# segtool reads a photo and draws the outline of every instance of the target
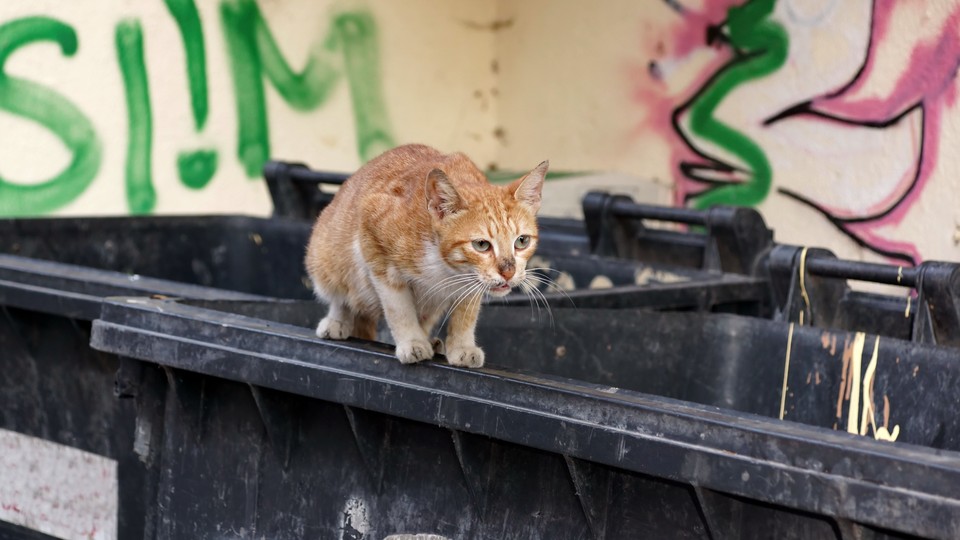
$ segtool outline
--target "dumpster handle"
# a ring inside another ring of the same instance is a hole
[[[292,166],[296,164],[282,162],[278,162],[290,168],[286,171],[288,179],[297,182],[319,184],[342,185],[351,175],[351,173],[312,170],[308,168]]]
[[[319,213],[333,198],[332,194],[321,192],[318,188],[321,184],[334,185],[342,185],[351,175],[346,173],[315,171],[300,163],[277,161],[268,161],[263,168],[263,175],[268,187],[273,204],[275,216],[307,221],[313,221]]]
[[[829,251],[811,248],[809,252],[805,249],[794,246],[778,245],[770,252],[766,263],[777,304],[791,321],[796,313],[803,313],[803,324],[812,324],[819,308],[820,313],[838,313],[836,307],[851,289],[844,281],[855,280],[903,287],[910,290],[901,313],[910,321],[910,340],[920,343],[930,343],[960,348],[960,264],[940,261],[925,261],[914,267],[909,267],[838,259]],[[815,284],[805,279],[813,276],[827,278]]]
[[[914,288],[918,285],[919,267],[909,267],[836,259],[829,257],[810,257],[805,262],[806,272],[824,277],[841,278]]]
[[[719,206],[704,210],[689,208],[639,204],[626,195],[614,195],[601,191],[590,191],[582,198],[584,220],[592,252],[598,255],[637,259],[652,253],[649,246],[675,245],[697,246],[701,249],[699,266],[703,269],[748,275],[755,275],[759,258],[772,247],[772,233],[756,210],[751,208]],[[646,220],[685,224],[698,228],[684,232],[649,229],[642,222]]]
[[[708,212],[694,209],[640,204],[626,199],[614,199],[610,205],[610,210],[613,215],[620,217],[674,222],[692,225],[708,225]]]

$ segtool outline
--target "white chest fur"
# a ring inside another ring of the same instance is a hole
[[[438,248],[434,243],[428,241],[424,242],[424,255],[420,265],[420,275],[412,280],[411,286],[416,303],[421,314],[428,314],[443,311],[458,300],[460,296],[468,293],[473,283],[476,283],[476,279],[471,279],[471,273],[458,273],[444,262]]]

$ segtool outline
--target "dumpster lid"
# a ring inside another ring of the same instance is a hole
[[[105,297],[147,294],[179,298],[242,300],[262,300],[266,297],[182,283],[132,274],[109,271],[12,255],[0,254],[0,304],[86,320],[93,320],[99,315],[101,302]]]
[[[562,378],[492,367],[468,370],[432,362],[409,366],[399,365],[388,346],[358,341],[334,342],[317,339],[311,329],[166,300],[128,298],[105,301],[101,318],[94,323],[91,343],[94,348],[162,365],[371,410],[482,435],[710,489],[920,535],[949,537],[960,525],[960,453],[897,443],[891,444],[821,428]],[[798,332],[820,332],[803,327]]]

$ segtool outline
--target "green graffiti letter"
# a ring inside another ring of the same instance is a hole
[[[362,158],[368,160],[370,149],[393,145],[379,88],[378,63],[375,26],[369,15],[353,14],[341,15],[335,18],[334,27],[327,39],[318,41],[311,51],[307,64],[301,72],[295,72],[285,60],[254,0],[223,0],[220,10],[232,70],[239,127],[238,140],[238,155],[249,177],[258,176],[270,153],[263,79],[269,80],[288,104],[296,110],[311,110],[327,100],[340,75],[333,55],[339,47],[346,58],[347,72],[354,102],[354,109],[358,130],[358,146]],[[372,83],[376,89],[357,89],[353,87]]]
[[[156,195],[152,182],[152,115],[150,103],[147,72],[144,59],[142,26],[139,21],[127,19],[117,24],[115,32],[115,44],[119,63],[124,82],[128,115],[128,142],[126,160],[126,186],[129,210],[135,214],[148,213],[153,210],[156,203]]]
[[[50,212],[71,202],[87,188],[98,172],[102,156],[101,143],[89,120],[75,106],[58,94],[41,85],[6,75],[4,68],[7,60],[14,51],[32,42],[49,41],[57,43],[65,56],[72,56],[78,51],[78,38],[73,28],[59,21],[44,17],[28,17],[8,22],[0,27],[0,109],[36,122],[55,134],[72,154],[71,162],[60,174],[42,183],[29,185],[16,184],[0,176],[0,215],[26,215]]]
[[[177,166],[181,182],[187,187],[194,189],[200,189],[206,186],[212,178],[216,171],[218,162],[218,153],[214,150],[199,150],[195,151],[183,152],[178,154]]]
[[[743,5],[731,8],[728,13],[727,25],[730,43],[738,52],[738,57],[724,67],[691,106],[691,128],[694,133],[728,151],[740,159],[750,168],[751,179],[743,183],[727,185],[710,190],[696,198],[695,207],[704,208],[718,204],[757,205],[766,198],[772,184],[772,167],[760,146],[743,134],[716,119],[714,113],[726,96],[735,88],[751,80],[764,77],[780,69],[787,59],[789,39],[787,32],[776,22],[767,19],[773,11],[776,0],[752,0]]]
[[[346,13],[335,17],[334,24],[338,43],[342,44],[345,63],[345,69],[351,93],[356,127],[358,152],[362,160],[367,161],[396,145],[390,133],[388,118],[382,93],[382,83],[380,77],[380,63],[376,25],[370,15],[365,13]]]
[[[193,0],[165,0],[166,6],[178,25],[185,51],[192,110],[197,131],[202,131],[208,116],[208,94],[206,70],[206,59],[202,24],[199,13]],[[211,149],[179,152],[177,162],[179,175],[182,183],[193,189],[200,189],[207,185],[216,171],[218,159],[216,151]]]
[[[206,70],[206,58],[203,37],[203,30],[199,13],[193,0],[165,0],[166,6],[178,25],[186,56],[187,72],[191,96],[191,101],[195,124],[197,131],[202,130],[208,117],[208,94]]]

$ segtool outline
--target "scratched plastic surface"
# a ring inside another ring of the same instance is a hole
[[[954,537],[960,523],[959,405],[952,391],[960,382],[956,350],[881,337],[873,361],[876,336],[806,327],[736,315],[638,310],[554,309],[552,322],[525,308],[486,306],[477,335],[489,362],[480,370],[455,369],[438,362],[401,367],[387,346],[360,341],[330,342],[314,338],[311,326],[323,309],[311,303],[201,301],[185,303],[144,299],[110,300],[94,327],[93,347],[160,365],[166,376],[141,385],[143,395],[164,396],[169,406],[142,413],[150,425],[164,425],[163,442],[151,446],[161,482],[156,523],[162,537],[197,537],[211,530],[247,530],[273,538],[380,538],[392,534],[432,533],[448,538],[849,538]]]

